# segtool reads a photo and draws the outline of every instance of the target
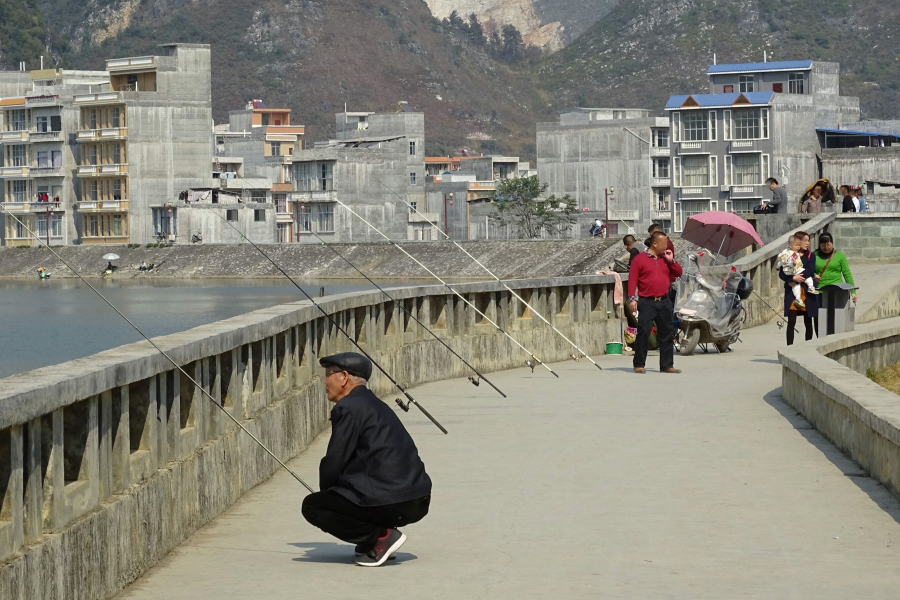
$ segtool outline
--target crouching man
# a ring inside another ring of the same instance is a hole
[[[393,410],[375,396],[365,385],[372,372],[372,362],[360,354],[348,352],[321,358],[319,362],[324,369],[327,399],[335,404],[331,412],[332,432],[326,454],[320,464],[320,491],[304,498],[302,513],[309,523],[346,542],[356,544],[356,563],[362,566],[380,566],[400,548],[408,537],[398,529],[426,517],[430,505],[431,482],[412,439]]]

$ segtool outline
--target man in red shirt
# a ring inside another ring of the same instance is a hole
[[[674,259],[674,251],[668,247],[669,240],[665,233],[658,231],[652,234],[648,250],[634,257],[631,265],[628,282],[628,293],[631,311],[638,313],[637,338],[634,347],[635,351],[633,363],[635,373],[645,373],[645,365],[650,333],[654,321],[656,322],[660,356],[660,371],[664,373],[678,373],[682,372],[674,367],[674,349],[673,344],[674,324],[673,305],[669,295],[671,282],[682,274],[682,267]]]

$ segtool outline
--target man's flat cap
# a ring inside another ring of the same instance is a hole
[[[320,358],[319,362],[322,367],[336,366],[349,373],[367,380],[370,378],[373,366],[371,361],[363,355],[353,352],[344,352]]]

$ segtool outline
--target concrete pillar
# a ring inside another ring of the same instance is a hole
[[[8,439],[9,447],[0,452],[0,456],[7,455],[9,464],[3,466],[9,469],[9,479],[6,491],[6,498],[0,497],[0,521],[7,521],[8,525],[0,526],[0,560],[14,555],[23,546],[24,542],[23,467],[23,428],[20,424],[9,429]]]
[[[118,387],[118,394],[112,394],[113,399],[111,429],[113,433],[110,437],[110,460],[112,480],[112,493],[118,492],[126,488],[131,484],[130,461],[130,391],[128,385]]]
[[[112,454],[113,442],[112,438],[115,427],[113,423],[113,403],[112,390],[107,390],[101,393],[99,401],[99,410],[100,414],[98,454],[99,466],[99,497],[101,501],[106,499],[114,492],[113,473],[113,459]]]
[[[28,422],[27,426],[27,443],[24,448],[24,476],[26,481],[24,491],[24,542],[30,544],[42,540],[42,505],[43,501],[42,452],[42,418],[39,417]]]
[[[168,391],[167,372],[163,371],[157,375],[157,445],[156,449],[157,455],[157,464],[158,468],[165,468],[167,463],[169,454],[167,429],[169,408],[167,398]]]
[[[52,413],[52,446],[47,468],[47,475],[45,480],[49,485],[49,490],[45,490],[45,498],[49,498],[48,505],[45,509],[44,531],[54,531],[63,525],[65,501],[64,486],[65,488],[63,452],[63,408],[59,408]]]

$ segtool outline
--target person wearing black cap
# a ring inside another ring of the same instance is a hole
[[[393,555],[408,538],[398,528],[420,521],[428,513],[432,484],[412,439],[393,410],[375,396],[365,385],[372,372],[372,362],[361,354],[347,352],[321,358],[319,362],[325,369],[325,384],[328,401],[336,403],[331,412],[332,432],[327,451],[320,464],[320,492],[311,494],[303,500],[302,513],[309,523],[346,542],[356,544],[356,563],[362,566],[380,566]]]

